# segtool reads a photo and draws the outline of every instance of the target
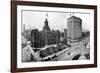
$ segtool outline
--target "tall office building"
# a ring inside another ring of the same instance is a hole
[[[31,31],[31,46],[37,48],[39,45],[39,33],[38,29],[35,29]]]
[[[68,40],[70,40],[72,42],[77,40],[81,38],[82,36],[82,21],[79,17],[73,16],[71,16],[71,17],[67,19],[67,36]]]

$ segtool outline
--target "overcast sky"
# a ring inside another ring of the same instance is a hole
[[[35,28],[40,30],[40,32],[43,28],[45,19],[46,19],[46,16],[48,19],[49,24],[51,31],[53,29],[54,30],[58,30],[63,31],[63,29],[67,29],[67,20],[72,14],[73,16],[73,14],[72,13],[68,13],[54,12],[48,12],[34,11],[22,11],[22,26],[24,24],[25,25],[25,29],[31,29],[29,28],[34,29]],[[85,30],[90,30],[90,14],[78,13],[74,13],[74,15],[74,16],[78,17],[82,19],[82,29]],[[46,15],[47,12],[48,16],[48,18]]]

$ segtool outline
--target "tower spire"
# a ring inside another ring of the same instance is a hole
[[[47,30],[50,31],[50,28],[48,24],[48,17],[47,19],[48,15],[46,12],[46,18],[44,22],[43,30]]]

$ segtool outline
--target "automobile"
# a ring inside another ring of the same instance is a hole
[[[81,55],[79,54],[77,55],[76,55],[71,59],[74,60],[78,60]]]

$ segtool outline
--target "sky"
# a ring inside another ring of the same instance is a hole
[[[82,19],[82,30],[90,30],[90,14],[88,13],[69,13],[65,12],[67,13],[63,12],[50,12],[40,11],[36,11],[30,10],[32,11],[22,11],[22,25],[25,25],[25,29],[35,29],[35,28],[39,30],[40,32],[43,28],[45,19],[47,18],[49,23],[50,29],[63,31],[63,29],[67,29],[67,19],[71,16],[73,15]]]

